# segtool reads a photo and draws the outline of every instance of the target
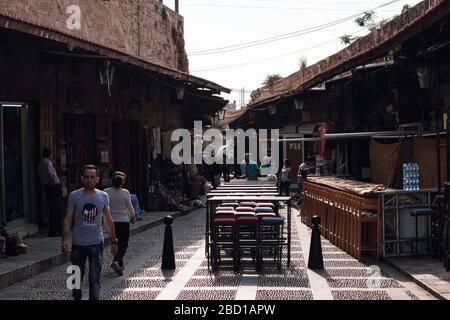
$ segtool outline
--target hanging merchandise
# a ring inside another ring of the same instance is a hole
[[[150,142],[152,153],[153,160],[157,158],[157,130],[156,128],[152,128],[151,131],[151,137]]]
[[[156,151],[157,155],[160,155],[162,152],[161,133],[161,129],[160,127],[156,127]]]

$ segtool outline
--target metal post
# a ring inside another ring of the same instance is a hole
[[[176,268],[175,263],[175,259],[173,242],[172,229],[171,224],[173,223],[173,219],[172,216],[166,216],[164,220],[165,225],[166,223],[165,232],[163,249],[162,264],[161,269],[164,270],[175,270]]]
[[[309,269],[323,269],[324,265],[323,260],[321,244],[320,233],[319,227],[321,220],[319,216],[316,215],[311,218],[312,226],[312,232],[309,255],[308,266]]]

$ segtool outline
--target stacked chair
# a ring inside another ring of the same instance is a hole
[[[229,251],[231,252],[233,269],[237,269],[236,248],[236,220],[234,208],[233,206],[227,206],[224,204],[216,209],[213,216],[212,225],[211,264],[213,271],[217,269],[219,265],[222,261],[222,257],[221,253]]]
[[[249,267],[244,259],[247,253],[249,253],[252,259],[251,265],[252,263],[257,270],[259,266],[259,252],[258,248],[259,236],[259,219],[255,213],[255,207],[258,205],[254,202],[241,202],[239,207],[236,208],[237,224],[237,248],[238,270]]]
[[[270,257],[278,269],[281,269],[282,251],[284,240],[283,234],[284,218],[279,216],[276,212],[276,206],[272,203],[243,202],[239,203],[230,201],[221,203],[214,211],[212,223],[211,264],[213,271],[217,269],[219,265],[226,265],[225,263],[230,256],[226,252],[231,252],[233,270],[237,271],[254,267],[257,270],[263,268],[265,257]]]

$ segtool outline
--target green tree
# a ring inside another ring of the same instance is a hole
[[[274,83],[278,80],[282,79],[282,76],[279,74],[269,74],[271,75],[267,75],[267,76],[263,82],[262,85],[267,86],[273,86]]]
[[[339,38],[341,42],[341,43],[346,44],[347,44],[347,45],[352,43],[360,38],[360,37],[350,35],[346,34],[344,35]]]
[[[403,13],[408,10],[411,9],[411,6],[407,4],[405,4],[402,9],[402,13]]]
[[[372,11],[366,11],[368,12],[364,12],[363,16],[359,17],[356,19],[355,20],[358,26],[367,28],[370,31],[376,30],[377,24],[375,21],[375,13]]]
[[[380,28],[386,23],[392,19],[398,17],[398,14],[390,19],[383,19],[378,22],[375,21],[375,15],[374,11],[366,11],[363,15],[355,19],[355,23],[359,26],[367,29],[371,32],[378,28]],[[339,38],[342,43],[348,45],[361,38],[353,35],[345,34]],[[412,8],[407,4],[403,6],[401,14]]]
[[[307,57],[303,56],[301,56],[299,60],[299,69],[301,70],[307,67]]]

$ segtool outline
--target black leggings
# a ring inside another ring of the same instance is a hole
[[[114,258],[113,261],[117,261],[119,264],[119,266],[123,266],[123,258],[126,252],[127,246],[128,248],[129,234],[130,224],[127,222],[114,222],[114,224],[116,236],[118,240],[118,249],[117,253]]]
[[[288,197],[290,193],[290,191],[289,193],[290,189],[290,186],[291,182],[289,181],[282,181],[280,184],[280,195],[283,195],[283,193],[287,195]]]

